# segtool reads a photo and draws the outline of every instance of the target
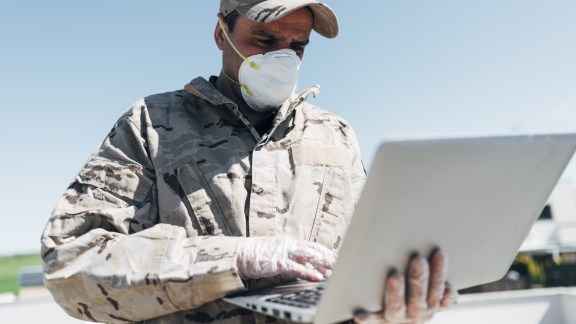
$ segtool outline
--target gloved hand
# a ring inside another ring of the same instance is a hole
[[[298,240],[286,235],[281,235],[277,236],[248,237],[240,243],[237,265],[241,278],[246,279],[252,279],[276,276],[281,274],[312,281],[320,281],[326,278],[330,275],[332,267],[336,259],[336,253],[321,245],[313,242]]]
[[[382,312],[370,313],[363,310],[356,311],[354,318],[355,323],[366,324],[376,323],[389,324],[419,324],[430,320],[438,311],[449,308],[456,304],[458,297],[458,291],[446,281],[448,261],[447,256],[439,249],[433,252],[429,260],[419,255],[415,255],[410,262],[409,268],[406,273],[407,277],[397,272],[392,272],[388,275],[384,293],[384,303]]]

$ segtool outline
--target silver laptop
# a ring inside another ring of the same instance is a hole
[[[360,307],[369,311],[379,311],[381,307],[386,272],[393,267],[400,270],[405,269],[410,255],[415,250],[426,256],[436,246],[442,247],[449,257],[448,279],[458,290],[498,280],[505,275],[525,238],[571,158],[576,148],[576,134],[539,134],[454,138],[389,140],[382,144],[371,167],[370,173],[330,278],[327,282],[317,283],[298,281],[278,287],[255,291],[223,299],[233,304],[277,317],[297,322],[333,323],[350,319],[354,311]]]

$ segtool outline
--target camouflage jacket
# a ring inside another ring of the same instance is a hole
[[[269,132],[261,136],[239,111],[234,103],[225,97],[208,81],[198,77],[182,90],[147,97],[137,102],[121,117],[98,149],[93,153],[57,204],[42,236],[42,251],[46,285],[55,299],[68,314],[83,320],[112,323],[140,322],[151,323],[263,322],[271,319],[225,304],[220,298],[239,289],[260,286],[262,282],[240,280],[236,265],[236,253],[239,242],[246,236],[288,234],[300,239],[318,242],[332,249],[337,249],[348,224],[350,213],[366,178],[354,132],[345,121],[305,102],[310,89],[297,98],[286,102],[276,115]]]

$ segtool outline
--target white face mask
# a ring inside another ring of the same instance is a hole
[[[296,52],[290,49],[283,49],[263,54],[253,55],[247,58],[243,56],[230,40],[222,23],[219,18],[219,22],[226,38],[230,45],[243,60],[238,73],[239,81],[236,81],[226,75],[231,80],[241,86],[242,95],[248,106],[257,111],[262,112],[271,110],[280,107],[286,100],[290,98],[296,89],[301,61]]]

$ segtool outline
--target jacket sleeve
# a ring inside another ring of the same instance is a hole
[[[134,108],[119,120],[97,151],[91,156],[57,204],[41,237],[45,284],[56,301],[69,315],[84,320],[112,323],[135,322],[183,310],[196,308],[243,287],[236,268],[237,246],[242,238],[217,236],[213,237],[188,235],[183,227],[158,223],[157,193],[154,168],[149,152],[147,129],[150,123],[141,109]],[[133,107],[144,107],[142,102]]]
[[[359,146],[356,135],[353,129],[350,127],[350,132],[351,144],[350,148],[351,154],[351,163],[352,185],[353,183],[352,189],[353,195],[354,193],[355,206],[357,205],[364,187],[367,179],[367,175],[365,167],[362,158]]]

